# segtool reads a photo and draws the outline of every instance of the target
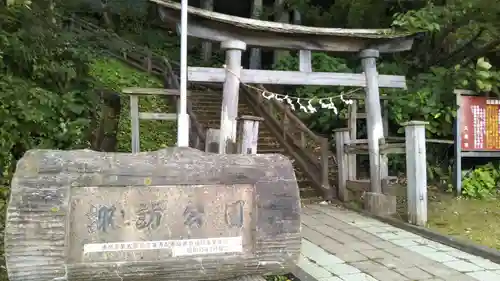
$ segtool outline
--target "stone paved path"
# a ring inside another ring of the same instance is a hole
[[[302,252],[295,275],[303,281],[375,281],[442,280],[463,281],[467,280],[500,281],[500,265],[480,257],[475,256],[445,245],[426,239],[414,234],[336,206],[308,205],[303,208],[302,219]]]

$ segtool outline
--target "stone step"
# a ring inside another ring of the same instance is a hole
[[[217,129],[220,128],[220,122],[222,99],[222,93],[207,92],[197,92],[189,97],[193,106],[193,111],[197,114],[197,118],[204,127]],[[265,125],[261,124],[259,128],[259,136],[257,152],[261,154],[274,153],[281,154],[293,159],[278,142],[273,135],[273,134]],[[294,164],[296,177],[299,185],[301,195],[305,198],[321,195],[315,189],[311,188],[311,182],[305,174]],[[238,110],[238,115],[255,115],[249,105],[245,104],[241,98]]]

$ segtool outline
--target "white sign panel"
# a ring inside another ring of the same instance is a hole
[[[144,241],[137,241],[123,242],[107,243],[85,244],[84,247],[84,253],[108,252],[125,251],[133,251],[156,250],[167,249],[171,250],[173,257],[210,254],[231,253],[239,253],[243,252],[243,240],[241,235],[237,237],[228,237],[214,238],[198,239],[176,240]]]

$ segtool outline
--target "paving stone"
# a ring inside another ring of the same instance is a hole
[[[474,257],[470,259],[469,258],[469,262],[473,263],[473,264],[485,269],[490,270],[500,270],[500,265],[493,262],[489,260],[478,257]]]
[[[327,238],[327,240],[322,241],[319,243],[322,248],[329,252],[333,254],[338,254],[347,250],[344,244],[330,238]]]
[[[351,274],[343,276],[340,276],[341,280],[348,281],[380,281],[365,273],[357,273],[355,274]]]
[[[353,236],[341,231],[335,229],[329,226],[325,225],[321,226],[319,226],[315,227],[315,230],[326,236],[345,244],[352,242],[357,242],[360,241]]]
[[[408,268],[416,266],[415,264],[410,261],[406,260],[406,261],[394,256],[390,256],[382,258],[378,258],[371,260],[382,265],[390,269],[399,268]]]
[[[385,240],[392,240],[405,238],[407,237],[401,237],[396,234],[392,232],[387,232],[383,233],[376,233],[375,235]]]
[[[391,232],[395,230],[396,229],[391,226],[382,225],[380,226],[375,226],[369,225],[371,226],[362,227],[360,228],[369,233],[375,234],[376,233],[384,233]]]
[[[477,279],[477,280],[484,281],[488,281],[499,280],[499,275],[496,274],[492,271],[478,271],[474,272],[471,272],[467,273],[467,275]]]
[[[392,232],[393,233],[399,238],[395,238],[397,239],[401,239],[410,238],[416,239],[421,238],[421,237],[415,234],[404,230],[398,229]]]
[[[303,254],[299,261],[299,266],[310,275],[321,281],[403,281],[407,280],[430,281],[441,281],[446,280],[459,281],[482,280],[495,281],[500,279],[500,265],[490,261],[461,251],[443,244],[430,240],[370,218],[335,207],[314,205],[316,206],[304,208],[302,233],[304,238],[302,248]]]
[[[356,229],[351,225],[346,223],[339,220],[335,218],[333,218],[325,222],[327,225],[337,230],[352,229]]]
[[[308,225],[306,226],[312,227],[320,225],[324,225],[324,222],[321,221],[316,219],[311,216],[307,215],[306,216],[302,215],[301,216],[301,221],[303,225]]]
[[[391,257],[392,255],[385,251],[380,249],[375,249],[373,250],[367,250],[359,251],[361,254],[369,258],[370,259],[384,258]]]
[[[309,257],[309,259],[313,260],[316,263],[322,266],[323,267],[327,267],[325,266],[332,265],[341,263],[345,263],[346,262],[333,255],[323,250],[319,252],[313,257]]]
[[[333,275],[330,272],[305,258],[299,258],[299,261],[297,265],[305,272],[310,275],[316,279],[330,277]]]
[[[322,221],[327,221],[332,219],[332,217],[324,213],[319,213],[317,214],[311,215],[311,217],[317,220]]]
[[[301,231],[302,237],[308,239],[309,241],[313,241],[318,244],[329,239],[328,237],[316,231],[311,228],[304,226],[302,226],[302,230]]]
[[[348,263],[351,265],[359,269],[364,272],[370,273],[371,272],[375,272],[382,271],[386,269],[386,267],[374,261],[368,260],[364,261],[361,261]]]
[[[443,265],[447,266],[460,272],[465,272],[480,271],[484,269],[472,263],[465,261],[461,260],[457,260],[457,261],[444,262]]]
[[[347,228],[342,230],[342,231],[355,237],[360,238],[360,239],[364,237],[371,236],[372,234],[368,232],[367,232],[362,229],[355,227],[351,226],[351,228]]]
[[[443,265],[443,264],[438,263],[434,262],[434,264],[419,265],[418,267],[434,276],[447,280],[454,280],[449,277],[451,276],[455,276],[464,275],[460,273],[460,272]]]
[[[408,278],[412,280],[417,280],[421,279],[432,278],[433,276],[428,273],[417,267],[412,267],[408,268],[395,268],[394,270],[399,273]]]
[[[323,251],[322,248],[316,245],[305,239],[302,239],[301,252],[301,254],[308,258],[313,257],[319,252]]]
[[[402,239],[397,239],[391,240],[390,244],[391,243],[392,243],[396,245],[404,247],[415,246],[419,246],[420,244],[413,239],[411,238],[404,238]]]
[[[387,252],[399,258],[404,261],[408,261],[412,263],[410,264],[416,265],[420,265],[435,264],[435,261],[433,261],[421,255],[404,248],[400,247],[395,247],[397,248],[390,248],[386,249]]]
[[[453,251],[447,251],[447,255],[448,254],[452,256],[457,257],[457,258],[467,260],[474,259],[477,257],[473,255],[456,249],[451,250]]]
[[[388,240],[381,239],[380,237],[376,236],[373,234],[368,233],[362,237],[360,237],[360,239],[371,244],[374,243],[384,243],[382,242],[390,243],[386,241]]]
[[[414,253],[424,254],[433,253],[437,252],[437,250],[433,248],[428,246],[418,245],[419,246],[414,246],[404,247],[411,251],[416,252]]]
[[[325,269],[334,274],[339,276],[356,273],[360,273],[362,272],[358,269],[348,264],[340,263],[338,264],[333,264],[324,266]]]
[[[370,272],[369,274],[373,277],[380,281],[408,281],[409,279],[398,273],[392,270],[387,269],[382,271],[376,272]]]
[[[352,242],[354,243],[349,243],[345,245],[350,249],[362,252],[362,251],[367,250],[373,250],[377,249],[373,246],[365,242]]]
[[[341,278],[334,276],[330,276],[332,277],[323,278],[319,278],[318,281],[342,281],[342,279],[339,279]]]
[[[420,244],[424,244],[431,247],[436,249],[440,251],[446,252],[457,251],[456,249],[448,246],[431,240],[420,238],[421,240],[425,240]]]
[[[303,206],[301,209],[302,213],[300,214],[302,215],[301,218],[301,220],[304,214],[307,215],[312,215],[321,214],[321,212],[317,210],[311,208],[307,206]]]
[[[346,262],[350,262],[363,261],[368,259],[366,258],[368,257],[364,256],[358,252],[354,251],[344,251],[340,252],[335,254],[335,255]]]
[[[431,252],[425,253],[420,253],[424,256],[427,257],[432,260],[443,263],[446,262],[455,261],[459,260],[457,258],[447,254],[443,252]]]
[[[385,249],[397,247],[397,245],[391,242],[385,241],[375,241],[373,242],[369,242],[369,244],[370,244],[376,248],[381,249]]]
[[[478,281],[477,279],[467,275],[463,274],[458,274],[460,275],[453,275],[446,277],[450,279],[444,279],[447,281]],[[487,280],[490,281],[497,281],[495,280]]]

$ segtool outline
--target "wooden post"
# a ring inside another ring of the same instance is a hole
[[[206,130],[205,148],[205,152],[219,153],[220,141],[220,130],[218,129],[214,129],[210,128]]]
[[[233,148],[236,143],[237,137],[237,125],[238,103],[239,93],[242,51],[246,50],[246,42],[235,40],[226,41],[221,44],[221,48],[226,50],[226,76],[223,88],[223,97],[221,113],[220,138],[219,153],[225,154],[226,153],[231,153],[234,151],[228,151],[228,148]]]
[[[165,120],[172,121],[177,120],[177,115],[173,113],[140,112],[139,111],[139,97],[142,96],[160,95],[169,96],[178,96],[180,91],[171,89],[151,88],[139,88],[134,87],[130,88],[125,88],[121,91],[125,94],[130,95],[130,108],[131,130],[131,147],[132,153],[140,152],[140,129],[139,120]]]
[[[312,72],[312,52],[309,50],[299,50],[299,70],[302,72]],[[299,11],[295,10],[294,9],[293,16],[293,23],[297,25],[301,25],[301,15]]]
[[[366,95],[365,102],[367,117],[368,149],[369,147],[370,177],[370,189],[372,193],[382,193],[381,182],[381,170],[388,169],[381,168],[379,140],[384,137],[379,88],[378,73],[376,67],[376,60],[379,56],[379,50],[368,49],[362,51],[360,55],[362,62],[363,69],[366,79]]]
[[[131,129],[131,147],[132,153],[137,153],[140,151],[139,118],[139,111],[138,96],[136,95],[131,95],[130,98],[130,107]]]
[[[147,70],[147,73],[151,73],[152,71],[153,66],[152,65],[152,53],[150,52],[148,52],[148,54],[146,58],[145,59],[145,66]]]
[[[329,157],[330,151],[329,142],[327,138],[322,137],[321,140],[321,148],[320,146],[321,159],[320,163],[321,169],[321,180],[323,189],[327,191],[325,195],[325,199],[330,200],[334,199],[335,194],[330,185],[329,176]]]
[[[411,121],[404,124],[405,128],[406,160],[407,180],[408,178],[407,189],[408,217],[409,224],[410,223],[421,226],[425,226],[427,222],[427,178],[426,167],[427,169],[426,157],[425,126],[429,122],[417,121]]]
[[[344,128],[340,129],[334,130],[335,134],[336,146],[336,153],[338,165],[338,190],[337,194],[339,199],[344,202],[348,201],[348,192],[347,188],[348,172],[348,160],[347,155],[345,152],[345,145],[346,141],[349,141],[349,132],[348,128]]]
[[[349,127],[350,140],[356,140],[357,138],[357,119],[358,105],[358,101],[353,99],[353,103],[349,106],[349,122],[348,129]],[[355,154],[350,154],[352,155],[348,155],[348,172],[349,170],[348,179],[351,180],[356,180],[357,178],[357,155]]]
[[[203,41],[202,44],[202,58],[205,63],[210,61],[212,57],[212,42],[208,41]],[[209,11],[213,11],[214,5],[214,0],[202,0],[201,3],[201,8]]]
[[[265,119],[261,117],[244,115],[239,118],[240,122],[240,141],[239,145],[238,152],[242,154],[257,154],[258,138],[259,127],[259,123]]]
[[[463,108],[461,107],[462,103],[462,95],[471,95],[475,93],[468,90],[458,90],[458,89],[454,91],[456,98],[456,105],[457,111],[454,124],[454,144],[455,158],[453,170],[453,185],[455,189],[456,195],[459,196],[462,194],[462,135],[461,137],[462,129],[462,124]]]
[[[389,162],[387,153],[384,153],[380,155],[380,177],[382,182],[389,180],[387,179],[389,175],[388,164]],[[388,100],[385,99],[383,102],[382,112],[383,111],[382,117],[383,127],[383,135],[384,137],[388,137],[389,128],[388,127]],[[385,141],[384,139],[384,143],[385,145]],[[381,143],[379,140],[379,144]]]
[[[261,69],[261,63],[262,65],[261,56],[261,49],[257,48],[252,48],[250,51],[250,59],[249,68],[252,69]],[[263,5],[263,0],[253,0],[253,2],[251,14],[251,18],[253,19],[257,19],[259,18],[262,11]]]
[[[274,4],[275,14],[275,22],[285,23],[289,23],[290,18],[288,10],[285,10],[285,0],[275,0],[275,6]],[[281,50],[278,50],[274,51],[274,59],[273,61],[275,64],[280,61],[280,59],[287,55],[289,51]]]

